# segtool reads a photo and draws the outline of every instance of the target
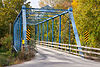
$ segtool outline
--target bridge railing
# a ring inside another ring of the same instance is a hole
[[[40,45],[46,46],[54,48],[65,51],[66,52],[76,55],[81,56],[88,58],[92,58],[91,59],[95,58],[95,59],[100,57],[100,49],[98,48],[89,47],[83,46],[73,45],[69,44],[71,45],[67,44],[59,43],[54,42],[40,41],[35,42]],[[79,54],[79,52],[83,52],[83,54]],[[82,50],[77,49],[79,48],[82,48]]]
[[[22,11],[20,11],[20,12],[16,18],[13,24],[13,46],[16,51],[20,50],[21,48],[21,44],[22,32],[21,34],[22,30]]]

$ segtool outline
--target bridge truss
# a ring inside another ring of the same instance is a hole
[[[33,40],[44,41],[48,42],[51,41],[53,43],[56,39],[58,43],[59,41],[59,45],[62,41],[62,22],[66,20],[65,24],[66,23],[69,22],[69,43],[68,43],[70,46],[70,39],[71,35],[70,37],[71,33],[70,35],[71,31],[70,24],[72,24],[72,26],[74,33],[76,41],[76,42],[78,46],[81,46],[80,41],[77,30],[74,19],[73,15],[73,11],[72,8],[67,9],[69,10],[64,9],[60,9],[46,8],[45,7],[39,8],[26,8],[24,4],[22,7],[22,10],[21,11],[14,22],[14,27],[13,25],[14,29],[13,27],[14,31],[13,40],[14,45],[13,46],[16,51],[17,51],[21,50],[21,46],[23,45],[27,46],[28,44],[28,40],[25,38],[27,38],[26,34],[27,36],[27,30],[29,29],[33,29],[32,34],[33,32],[32,37],[33,35]],[[54,29],[56,28],[57,30],[55,33]],[[81,50],[81,48],[80,47],[77,49]],[[67,20],[63,18],[66,17],[67,19]],[[57,26],[59,27],[55,27],[54,27],[54,25]],[[32,38],[31,36],[31,40],[32,42]],[[58,38],[56,36],[57,34]],[[50,32],[51,30],[51,34]],[[65,35],[64,33],[63,35]],[[59,46],[61,46],[60,44]],[[63,16],[65,17],[62,17]]]

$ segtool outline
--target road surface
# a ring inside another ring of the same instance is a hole
[[[74,55],[68,54],[64,52],[59,52],[61,51],[54,50],[45,46],[44,47],[42,46],[38,46],[40,45],[37,46],[38,50],[39,53],[37,53],[35,58],[30,61],[25,62],[21,64],[13,65],[9,67],[100,67],[100,62],[97,62],[90,60],[85,59]]]

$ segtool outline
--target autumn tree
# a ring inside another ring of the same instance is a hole
[[[84,35],[85,31],[88,31],[89,33],[89,40],[87,46],[98,47],[100,47],[100,36],[99,38],[100,34],[100,30],[99,32],[100,28],[100,1],[98,0],[72,0],[74,1],[70,0],[40,0],[40,5],[41,7],[47,5],[47,4],[53,6],[51,7],[57,8],[66,9],[71,6],[73,7],[73,12],[76,25],[76,27],[77,27],[81,42],[82,45],[86,45],[86,42],[84,41],[85,39]]]
[[[14,24],[13,23],[16,17],[19,13],[21,10],[22,6],[24,3],[25,2],[28,0],[0,0],[0,38],[3,37],[7,32],[8,34],[9,28],[9,23],[10,23]],[[29,3],[26,3],[26,6],[29,6]],[[12,25],[12,26],[13,26],[14,25]],[[12,29],[13,31],[13,28]]]
[[[73,10],[75,21],[77,26],[78,32],[80,35],[80,39],[82,44],[85,45],[86,45],[85,41],[83,40],[85,40],[84,35],[85,31],[89,31],[89,38],[88,45],[86,46],[99,47],[100,47],[100,40],[99,35],[100,37],[100,30],[99,32],[100,28],[100,1],[98,0],[73,0],[72,7],[73,5],[73,8],[74,12]]]

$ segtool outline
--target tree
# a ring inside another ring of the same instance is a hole
[[[85,31],[89,31],[89,38],[87,46],[98,47],[100,47],[100,1],[98,0],[72,0],[74,1],[70,0],[40,0],[40,5],[41,7],[46,5],[47,4],[48,4],[54,7],[55,8],[57,8],[66,9],[71,6],[73,7],[73,12],[76,25],[76,26],[78,30],[79,35],[81,42],[82,45],[86,45],[86,42],[84,41],[85,39],[84,35]],[[64,23],[61,24],[64,25]],[[71,32],[73,32],[72,30]],[[73,42],[75,42],[74,40]],[[72,41],[72,38],[71,39]]]
[[[100,40],[99,35],[100,37],[100,30],[99,32],[100,28],[100,1],[98,0],[74,0],[72,4],[73,6],[74,11],[72,12],[74,12],[74,16],[78,31],[78,32],[80,35],[81,42],[84,46],[86,44],[84,40],[85,38],[84,37],[84,33],[85,31],[89,31],[89,41],[87,46],[100,47]],[[78,3],[77,4],[77,5],[74,4]]]
[[[19,13],[21,11],[22,5],[24,4],[24,2],[26,2],[26,0],[3,0],[3,3],[2,0],[0,0],[0,38],[3,37],[5,34],[8,33],[9,30],[9,23],[12,23],[12,25],[16,17]],[[29,7],[29,3],[26,3],[26,6]],[[14,29],[12,28],[12,29]],[[13,26],[12,26],[13,27]]]

